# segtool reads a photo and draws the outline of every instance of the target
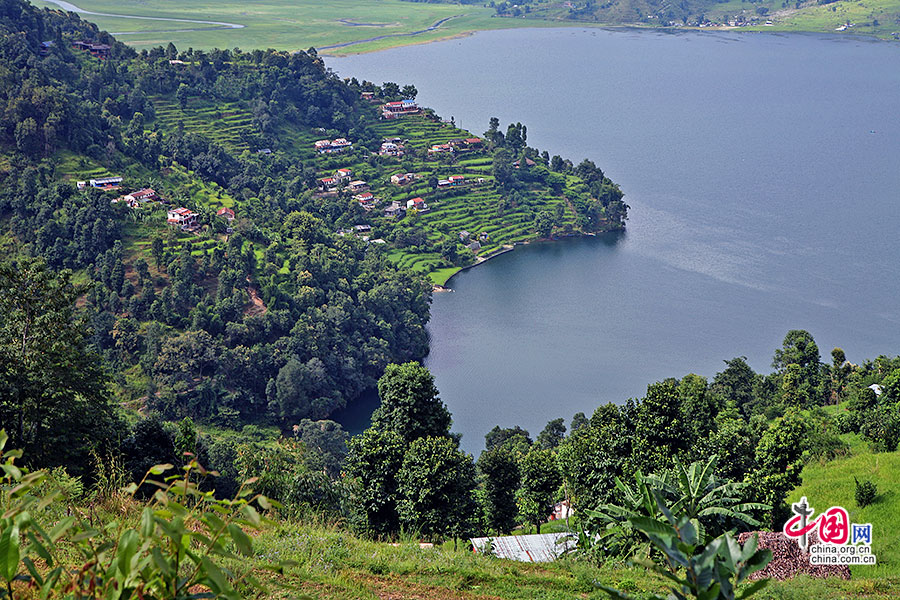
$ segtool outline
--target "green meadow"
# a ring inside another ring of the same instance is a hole
[[[381,36],[393,36],[425,30],[441,20],[450,18],[435,31],[413,36],[396,37],[330,50],[329,55],[371,51],[401,45],[427,42],[486,29],[508,28],[512,26],[549,26],[547,22],[502,19],[494,16],[494,10],[483,6],[403,2],[399,0],[333,0],[326,3],[312,0],[268,0],[263,3],[250,3],[227,0],[216,2],[205,0],[157,0],[151,3],[128,0],[77,0],[72,3],[84,10],[119,15],[205,20],[245,25],[240,29],[215,28],[211,25],[87,15],[80,16],[96,23],[103,29],[120,34],[122,41],[140,49],[174,42],[180,48],[270,48],[286,50],[304,49],[353,42]],[[56,4],[42,0],[32,0],[39,7],[58,8]]]

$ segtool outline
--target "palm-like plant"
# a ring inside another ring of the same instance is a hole
[[[758,526],[759,522],[750,515],[748,511],[770,509],[767,505],[743,501],[741,492],[747,484],[720,480],[715,475],[716,455],[703,462],[695,462],[686,467],[676,458],[674,470],[658,475],[643,475],[639,470],[634,476],[635,486],[629,486],[617,477],[616,482],[620,503],[603,504],[592,510],[586,510],[585,531],[581,538],[588,552],[597,553],[601,550],[607,554],[624,555],[647,554],[649,547],[631,525],[634,518],[658,519],[662,517],[657,498],[664,498],[673,511],[688,518],[697,532],[699,540],[703,543],[729,529],[728,525],[737,522],[750,526]]]

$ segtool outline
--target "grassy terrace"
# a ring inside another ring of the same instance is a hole
[[[232,151],[240,152],[249,148],[241,133],[251,133],[252,114],[240,103],[236,102],[216,103],[197,97],[191,97],[183,110],[174,99],[155,98],[153,102],[157,117],[167,128],[176,129],[181,122],[186,132],[198,134],[213,140]]]

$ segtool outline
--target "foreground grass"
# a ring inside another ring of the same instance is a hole
[[[627,592],[637,598],[648,598],[651,594],[665,592],[665,580],[644,569],[617,564],[594,566],[582,561],[567,559],[545,564],[529,564],[486,557],[449,544],[433,548],[420,548],[416,541],[407,541],[396,546],[364,540],[333,527],[283,523],[261,533],[255,540],[258,564],[287,560],[295,561],[297,565],[286,570],[285,577],[278,582],[300,590],[316,598],[391,598],[478,599],[491,598],[518,599],[609,598],[598,586],[609,586]],[[832,579],[816,580],[804,576],[792,581],[774,582],[758,597],[762,599],[820,598],[825,599],[862,598],[896,598],[900,593],[900,578],[863,578],[846,581]],[[286,590],[278,596],[289,597],[290,591]]]

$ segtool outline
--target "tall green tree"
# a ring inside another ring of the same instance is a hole
[[[533,447],[531,451],[523,458],[520,469],[521,475],[521,485],[518,495],[517,502],[520,514],[525,520],[535,525],[536,531],[540,533],[541,524],[546,520],[552,511],[556,495],[562,483],[562,479],[556,459],[552,451]]]
[[[403,463],[406,446],[403,439],[395,432],[369,428],[362,435],[351,438],[348,444],[349,450],[345,465],[347,475],[359,482],[361,490],[359,497],[361,508],[363,526],[368,534],[374,537],[391,537],[399,531],[399,522],[397,514],[397,475]]]
[[[459,450],[454,441],[446,437],[424,437],[414,441],[406,451],[401,468],[397,474],[398,492],[397,509],[401,525],[408,531],[415,531],[427,538],[437,539],[465,537],[471,533],[476,509],[474,490],[476,483],[475,466],[472,457]]]
[[[566,429],[563,418],[560,418],[549,421],[543,430],[539,434],[536,441],[537,445],[541,448],[548,449],[556,448],[565,438]]]
[[[428,369],[416,362],[388,365],[378,383],[378,387],[381,403],[372,416],[372,427],[388,431],[394,431],[408,444],[420,438],[428,436],[440,437],[449,435],[451,416],[444,403],[440,400],[434,379]]]
[[[17,262],[0,265],[0,429],[8,430],[12,446],[24,449],[32,466],[64,465],[73,475],[83,473],[89,462],[91,449],[111,444],[121,428],[121,423],[108,395],[107,380],[98,358],[88,347],[89,332],[85,319],[75,312],[76,300],[83,290],[73,285],[70,272],[53,273],[41,260],[22,259]]]
[[[819,350],[811,334],[804,330],[791,330],[786,335],[781,349],[776,349],[772,366],[782,373],[786,371],[789,365],[794,364],[799,366],[797,386],[799,396],[808,395],[813,401],[817,402],[822,398],[821,379],[822,367]]]
[[[764,520],[769,528],[781,527],[788,513],[784,500],[787,494],[800,483],[800,476],[803,465],[803,453],[809,429],[799,412],[793,409],[774,421],[762,435],[756,450],[756,461],[759,468],[747,475],[750,490],[754,492],[756,500],[772,507],[765,516]]]
[[[500,533],[509,533],[516,524],[517,509],[516,504],[516,493],[520,484],[520,476],[516,453],[510,447],[501,446],[481,453],[477,462],[477,468],[484,491],[484,509],[486,522],[488,527]]]

